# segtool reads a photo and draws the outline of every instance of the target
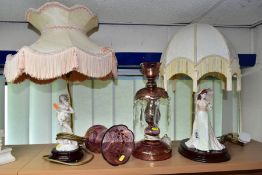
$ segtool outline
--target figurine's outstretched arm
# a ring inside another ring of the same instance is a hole
[[[74,113],[74,111],[72,107],[70,106],[68,106],[68,112],[72,114]]]

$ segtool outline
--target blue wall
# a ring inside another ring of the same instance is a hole
[[[159,62],[161,57],[161,54],[163,53],[157,52],[116,52],[116,57],[118,61],[118,67],[121,68],[136,68],[143,62]],[[255,65],[256,61],[256,54],[238,54],[240,66],[243,67],[251,67]],[[5,51],[0,51],[0,66],[4,67],[2,66],[5,64],[6,56],[9,54],[14,54],[17,52],[15,51],[9,51],[3,50]]]

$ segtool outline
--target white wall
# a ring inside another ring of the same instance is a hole
[[[24,23],[0,23],[0,50],[17,50],[23,46],[25,45],[29,45],[38,38],[38,34],[32,30],[28,29],[28,25]]]
[[[176,31],[182,27],[180,26],[154,26],[132,25],[100,25],[98,31],[94,33],[91,37],[95,42],[100,44],[106,46],[112,47],[116,52],[162,52],[168,44],[168,43]],[[29,28],[27,24],[23,23],[5,23],[1,22],[0,25],[0,50],[16,50],[20,48],[25,45],[29,45],[37,40],[38,36],[36,32]],[[238,53],[250,53],[250,30],[242,28],[243,29],[231,28],[218,28],[232,43]]]
[[[262,69],[256,69],[256,71],[244,77],[243,78],[242,85],[243,83],[242,90],[242,104],[243,122],[242,127],[243,125],[243,130],[249,132],[251,135],[251,137],[257,140],[262,141],[262,87]],[[261,64],[262,62],[262,27],[260,24],[260,26],[254,29],[253,30],[253,41],[254,51],[257,55],[257,64]]]

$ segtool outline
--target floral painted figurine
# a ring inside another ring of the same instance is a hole
[[[68,96],[64,94],[63,94],[59,96],[59,104],[55,103],[54,106],[55,109],[57,113],[57,116],[58,122],[61,127],[62,132],[71,133],[72,135],[72,128],[70,126],[70,122],[71,122],[70,118],[72,113],[74,113],[73,109],[72,108],[69,103]]]
[[[58,122],[61,128],[62,132],[70,134],[73,134],[72,128],[70,126],[70,121],[71,123],[70,116],[73,112],[74,114],[74,112],[71,106],[70,107],[68,96],[65,94],[63,94],[59,96],[59,104],[55,103],[54,106],[55,109],[57,113],[57,116]],[[75,141],[67,139],[58,139],[58,143],[60,143],[56,146],[56,150],[59,151],[71,151],[79,148],[78,143]]]

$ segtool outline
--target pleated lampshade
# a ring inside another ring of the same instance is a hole
[[[110,48],[100,46],[96,44],[88,38],[87,33],[98,26],[98,18],[85,6],[77,5],[69,8],[57,2],[49,2],[36,9],[30,9],[27,11],[26,20],[36,28],[41,34],[40,38],[30,46],[24,46],[14,55],[7,56],[4,72],[7,82],[18,83],[26,79],[29,79],[37,83],[48,83],[58,78],[63,78],[70,81],[82,81],[91,78],[100,78],[117,77],[117,62],[114,54]]]
[[[193,91],[196,92],[198,91],[198,81],[208,76],[213,76],[223,80],[225,85],[224,88],[229,91],[232,90],[232,78],[233,76],[237,78],[237,90],[240,91],[241,89],[241,74],[238,57],[232,48],[230,44],[225,38],[217,29],[210,25],[206,24],[191,24],[186,26],[179,31],[174,35],[167,48],[162,55],[161,62],[162,62],[160,74],[164,81],[164,87],[167,88],[167,81],[170,79],[177,79],[184,75],[189,76],[193,81]]]

